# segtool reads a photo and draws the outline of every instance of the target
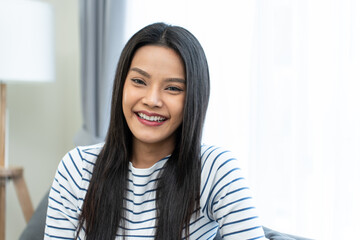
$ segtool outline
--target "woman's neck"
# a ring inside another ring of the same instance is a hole
[[[133,138],[133,149],[131,161],[134,167],[139,168],[148,168],[152,166],[161,159],[169,155],[173,152],[175,144],[175,139],[167,139],[167,141],[164,141],[160,143],[146,143],[142,142],[137,139]]]

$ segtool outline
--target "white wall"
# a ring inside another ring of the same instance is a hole
[[[79,20],[78,1],[70,0],[43,0],[52,4],[54,8],[55,18],[56,78],[55,82],[51,83],[21,84],[9,84],[7,94],[9,118],[9,153],[9,165],[23,166],[26,181],[31,197],[34,208],[36,207],[44,195],[49,189],[53,179],[58,163],[68,150],[74,147],[72,139],[81,126],[80,93],[80,60],[79,37]],[[7,188],[6,223],[6,239],[11,240],[18,239],[26,224],[15,192],[14,186],[11,182]]]

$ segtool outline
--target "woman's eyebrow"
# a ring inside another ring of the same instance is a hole
[[[137,72],[140,74],[148,78],[151,78],[151,75],[145,71],[139,68],[135,67],[134,67],[129,70]]]
[[[134,71],[144,76],[144,77],[151,78],[151,75],[145,71],[137,67],[134,67],[130,69],[130,71]],[[185,79],[179,78],[169,78],[164,81],[166,82],[176,82],[185,84],[186,83]]]
[[[175,82],[179,83],[186,84],[186,83],[185,79],[179,78],[169,78],[164,81],[166,82]]]

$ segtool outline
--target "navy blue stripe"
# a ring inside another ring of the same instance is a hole
[[[91,154],[90,155],[98,157],[98,155],[88,152],[89,151],[96,149],[100,149],[98,148],[88,148],[90,149],[85,149],[81,151],[87,154]],[[94,166],[95,164],[96,166],[96,164],[88,160],[82,156],[82,154],[81,154],[79,149],[78,148],[79,156],[80,154],[82,159],[82,160]]]
[[[207,239],[207,240],[211,240],[214,239],[214,238],[216,234],[216,232],[213,234],[208,238]]]
[[[64,221],[68,221],[68,219],[66,218],[58,218],[51,216],[47,215],[47,217],[55,220]]]
[[[65,200],[71,204],[73,204],[73,202],[72,202],[65,197],[66,196],[61,195],[59,191],[58,191],[52,187],[53,190],[59,194],[60,198]],[[61,203],[63,202],[59,202],[54,199],[55,198],[50,197],[51,193],[48,198],[48,202],[50,200],[52,200],[58,203],[59,204],[65,206]]]
[[[200,194],[200,199],[203,193],[206,188],[207,184],[213,169],[215,163],[220,156],[227,152],[228,151],[224,151],[222,152],[216,156],[212,162],[210,169],[208,172],[207,178],[205,182],[204,186]]]
[[[241,187],[243,188],[236,189],[232,191],[227,193],[226,195],[221,197],[218,201],[214,202],[213,205],[214,206],[219,203],[219,201],[223,200],[225,198],[230,195],[243,190],[248,189],[250,188],[246,187]],[[251,198],[250,196],[249,198]]]
[[[155,217],[153,218],[152,218],[140,221],[136,221],[130,220],[126,218],[124,218],[124,220],[133,224],[139,224],[155,220],[159,217]]]
[[[69,180],[58,170],[57,169],[57,173],[63,178],[67,181]]]
[[[98,154],[96,154],[89,152],[86,150],[83,151],[83,152],[89,155],[93,155],[92,156],[98,157]]]
[[[45,235],[51,238],[61,239],[72,240],[74,239],[72,238],[63,237],[52,235],[48,235],[50,234],[45,233]]]
[[[90,180],[85,178],[81,179],[86,182],[90,182]]]
[[[66,196],[60,195],[61,198],[72,204],[74,203],[72,202],[65,197]]]
[[[239,223],[242,222],[248,221],[258,218],[258,216],[253,216],[255,217],[251,217],[235,221],[226,223],[221,226],[220,228],[224,228],[222,227],[226,226]]]
[[[132,181],[134,180],[128,179],[126,180],[132,183],[132,185],[139,187],[144,187],[153,182],[155,182],[159,180],[161,178],[157,178],[149,181],[145,184],[136,184]]]
[[[53,209],[51,210],[57,211],[61,213],[74,220],[78,220],[78,219],[65,213],[59,209],[51,206],[48,206],[48,208]]]
[[[224,237],[236,234],[245,232],[254,230],[262,227],[260,226],[255,227],[251,228],[238,231],[226,234],[221,237],[225,238]]]
[[[238,210],[232,211],[222,217],[217,219],[217,221],[219,221],[228,216],[232,214],[234,214],[240,212],[249,210],[254,209],[256,208],[254,207],[246,207],[248,208],[243,208]]]
[[[155,238],[155,235],[117,235],[115,236],[122,237],[129,237],[144,238]]]
[[[91,165],[95,166],[96,164],[86,159],[84,159],[85,162]]]
[[[223,205],[217,209],[213,211],[215,212],[214,213],[224,208],[239,202],[246,200],[251,199],[251,197],[246,197],[244,198],[238,199],[225,205]],[[215,206],[215,203],[214,204]]]
[[[50,228],[61,230],[71,231],[73,232],[77,229],[73,228],[65,228],[59,227],[48,225],[46,224],[47,227]]]
[[[73,209],[72,209],[68,207],[64,206],[64,208],[71,211],[75,213],[78,211]]]
[[[156,208],[146,210],[139,212],[135,212],[129,209],[125,208],[123,209],[135,215],[139,215],[150,212],[155,211],[156,211]]]
[[[76,148],[77,151],[80,157],[83,161],[85,160],[81,153],[79,148]]]
[[[157,189],[152,189],[148,190],[143,193],[136,193],[132,190],[131,189],[127,189],[127,191],[132,193],[133,195],[138,196],[142,196],[151,192],[157,191]]]
[[[49,198],[48,199],[53,201],[61,205],[63,205],[62,202],[58,201],[53,198],[49,196]]]
[[[159,171],[163,169],[163,167],[160,168],[155,170],[151,173],[147,175],[134,174],[131,170],[130,168],[129,171],[133,176],[140,177],[148,177],[154,174],[154,173]],[[167,156],[167,157],[160,159],[156,164],[169,159],[170,157],[171,156]]]
[[[136,228],[127,228],[120,226],[118,227],[121,229],[123,229],[129,231],[136,231],[141,230],[156,229],[157,227],[158,226],[150,227]]]
[[[78,200],[78,198],[69,191],[66,187],[59,183],[57,179],[55,179],[58,183],[60,188],[64,189],[67,193],[68,193],[76,200]]]
[[[58,201],[53,198],[49,196],[49,200],[51,200],[57,203],[58,204],[63,206],[64,208],[69,210],[73,212],[77,212],[77,210],[72,209],[68,207],[64,206],[62,202]],[[68,201],[66,198],[64,199]]]
[[[215,150],[219,149],[220,148],[216,148],[212,150],[207,156],[203,162],[202,166],[201,167],[201,173],[203,169],[203,168],[205,165],[208,159]]]
[[[83,168],[83,171],[85,171],[91,175],[92,175],[92,172],[89,170],[85,168]]]
[[[225,188],[229,185],[233,183],[244,179],[245,178],[239,177],[241,178],[237,178],[226,184],[221,188],[220,188],[218,192],[215,193],[217,194],[214,194],[211,205],[211,208],[212,210],[214,206],[214,202],[218,194]],[[245,186],[244,190],[246,188]]]
[[[147,200],[143,202],[137,203],[130,199],[126,198],[125,199],[125,200],[130,202],[134,204],[135,205],[139,205],[146,204],[147,203],[156,201],[156,199],[153,199]]]
[[[227,176],[231,173],[236,170],[241,170],[238,168],[234,168],[221,177],[214,185],[210,191],[210,193],[209,193],[203,210],[204,212],[204,210],[208,204],[209,200],[211,197],[213,198],[212,204],[215,200],[215,196],[223,189],[232,183],[238,180],[240,180],[244,178],[239,178],[235,179],[230,182],[226,184],[221,188],[220,188],[218,192],[212,197],[212,194],[215,190],[215,189],[220,182]]]
[[[214,206],[214,203],[216,198],[218,194],[220,194],[222,190],[231,184],[238,181],[243,180],[245,179],[242,177],[239,178],[236,178],[230,182],[222,186],[214,195],[211,202],[211,210]],[[214,187],[211,191],[211,195],[214,189],[215,191],[215,186]],[[220,179],[215,185],[220,182],[222,180]],[[210,193],[209,196],[211,196]],[[222,177],[223,178],[226,176]],[[207,203],[208,205],[208,202]]]
[[[213,222],[208,222],[204,224],[192,232],[191,233],[189,236],[193,235],[195,233],[201,229],[202,228],[212,223]]]
[[[201,217],[190,223],[189,226],[193,225],[194,224],[204,218],[204,216],[201,216]]]
[[[70,152],[69,151],[68,155],[70,158],[76,170],[81,177],[82,177],[82,175],[75,163],[73,158]]]
[[[229,162],[231,161],[238,160],[235,158],[231,158],[227,160],[219,166],[218,170],[222,168],[224,166]]]
[[[52,186],[51,189],[57,193],[60,194],[60,191],[56,189]],[[55,181],[58,183],[59,183],[57,180]]]
[[[207,234],[215,229],[219,228],[217,227],[219,226],[216,226],[210,229],[206,232],[205,232],[200,236],[196,239],[200,239],[206,234]]]
[[[79,190],[87,191],[87,189],[83,188],[80,187],[70,173],[64,162],[63,161],[63,165],[65,169],[68,174],[68,177],[69,175],[72,181],[76,186]]]
[[[203,157],[203,155],[210,149],[214,147],[215,146],[211,146],[207,148],[207,149],[202,152],[201,157],[202,159]],[[200,148],[204,148],[206,146],[203,146]]]
[[[140,177],[145,177],[143,178],[149,177],[154,174],[154,173],[159,171],[163,169],[163,167],[155,170],[151,173],[147,175],[143,175],[135,174],[129,169],[129,172],[133,175],[131,176]]]

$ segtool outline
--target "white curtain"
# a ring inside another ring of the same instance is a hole
[[[289,231],[307,235],[319,239],[352,239],[358,235],[357,228],[360,223],[358,219],[360,212],[360,174],[360,81],[360,2],[355,0],[307,1],[264,0],[258,1],[255,27],[251,94],[250,131],[249,137],[250,151],[250,176],[262,211],[266,213],[264,217],[269,226],[276,228],[285,227]]]
[[[360,115],[360,2],[356,0],[269,0],[218,1],[200,0],[196,1],[132,0],[127,2],[125,40],[137,30],[152,22],[161,21],[184,26],[196,35],[204,47],[209,61],[212,87],[210,105],[204,133],[204,143],[220,145],[235,152],[242,161],[254,193],[259,211],[265,226],[280,231],[317,239],[335,240],[357,238],[360,210]]]

